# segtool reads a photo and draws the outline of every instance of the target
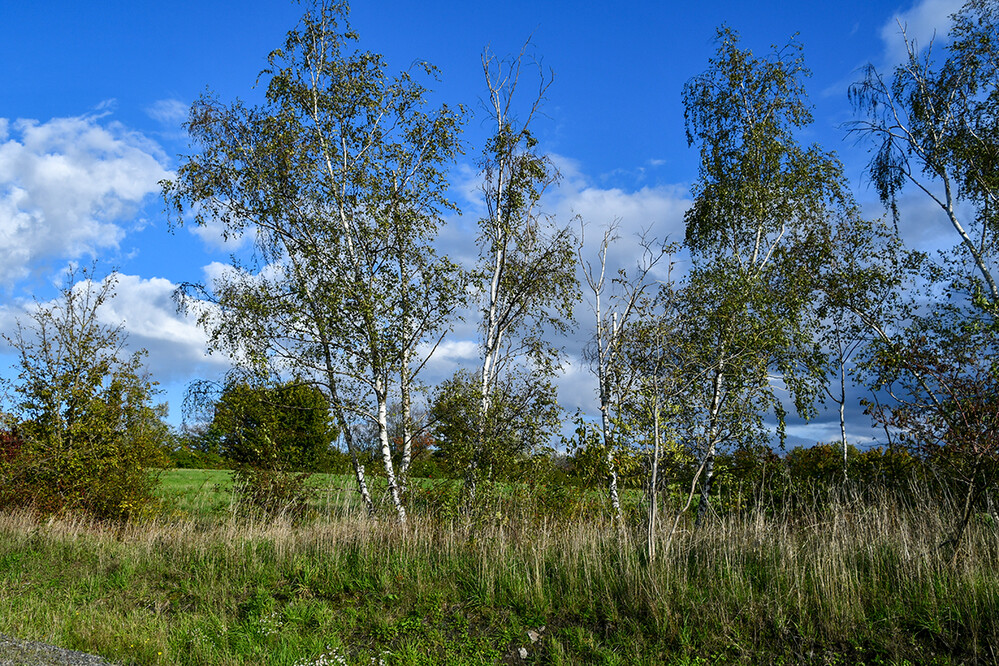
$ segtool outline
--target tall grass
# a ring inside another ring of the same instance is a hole
[[[757,508],[715,517],[707,528],[695,531],[684,521],[666,551],[666,535],[661,533],[657,559],[648,562],[640,525],[623,537],[599,516],[563,521],[509,505],[478,519],[427,512],[404,526],[339,510],[301,523],[287,516],[247,518],[234,511],[213,518],[174,516],[113,528],[71,518],[43,522],[25,514],[0,516],[0,632],[51,642],[136,664],[240,664],[387,663],[523,663],[536,663],[681,664],[738,663],[999,664],[999,534],[991,517],[979,516],[970,527],[955,561],[945,543],[958,511],[954,506],[880,492],[863,497],[823,496],[791,511],[758,502]]]

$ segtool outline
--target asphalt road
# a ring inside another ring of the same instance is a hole
[[[117,666],[113,663],[97,656],[64,649],[32,641],[21,640],[0,634],[0,666]]]

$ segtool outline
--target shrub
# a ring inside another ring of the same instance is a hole
[[[237,493],[253,507],[269,512],[289,510],[299,512],[304,509],[311,494],[307,481],[311,473],[319,469],[328,469],[339,462],[339,457],[330,447],[338,432],[331,422],[327,402],[321,391],[313,386],[295,382],[289,382],[272,386],[258,386],[243,382],[231,382],[223,391],[214,408],[214,416],[207,436],[218,439],[220,450],[233,464]]]
[[[2,430],[0,433],[0,465],[12,463],[19,455],[23,447],[23,441],[17,433],[7,430]]]
[[[36,305],[26,325],[19,319],[15,335],[5,339],[19,356],[20,374],[12,389],[17,401],[13,417],[18,437],[6,436],[3,445],[5,473],[0,478],[0,502],[6,505],[29,506],[45,513],[81,511],[99,519],[122,520],[143,512],[151,500],[155,482],[146,469],[157,462],[158,440],[163,434],[162,411],[149,405],[154,387],[142,368],[144,350],[125,357],[123,327],[101,324],[97,314],[102,304],[113,296],[114,275],[96,283],[86,270],[77,284],[72,273],[55,302]]]

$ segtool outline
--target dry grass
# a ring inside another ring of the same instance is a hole
[[[622,540],[610,524],[598,519],[576,522],[512,519],[449,522],[416,515],[407,526],[351,514],[299,523],[287,516],[247,519],[232,511],[217,519],[174,518],[110,527],[71,517],[41,522],[26,513],[0,517],[0,631],[138,663],[258,663],[263,654],[270,663],[305,664],[332,650],[354,664],[380,658],[387,663],[492,663],[510,658],[522,644],[536,663],[999,663],[993,645],[999,645],[999,534],[992,516],[977,517],[953,565],[946,542],[955,514],[953,507],[895,499],[884,493],[863,500],[835,498],[792,513],[756,510],[715,518],[705,530],[680,529],[665,552],[666,535],[659,535],[659,555],[647,562],[640,527]],[[536,645],[525,634],[545,627]]]

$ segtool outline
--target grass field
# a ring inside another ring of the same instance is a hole
[[[129,664],[637,664],[995,664],[999,655],[999,533],[987,515],[976,520],[955,564],[940,546],[947,534],[953,508],[893,501],[885,495],[862,503],[835,502],[791,515],[759,511],[718,517],[704,530],[683,529],[655,562],[646,561],[639,527],[622,535],[598,515],[559,521],[524,512],[475,518],[414,510],[409,525],[400,528],[389,516],[370,520],[356,510],[348,477],[318,477],[318,510],[304,519],[245,517],[234,506],[226,472],[177,470],[162,475],[162,515],[121,527],[102,526],[71,518],[42,521],[27,515],[0,515],[0,632],[95,653]]]
[[[235,511],[230,471],[223,470],[171,469],[160,472],[160,482],[155,494],[162,502],[162,512],[168,515],[188,517],[215,517]],[[352,477],[341,475],[314,474],[308,482],[315,488],[317,507],[327,511],[336,508],[349,511],[360,506],[356,491],[356,485]]]

